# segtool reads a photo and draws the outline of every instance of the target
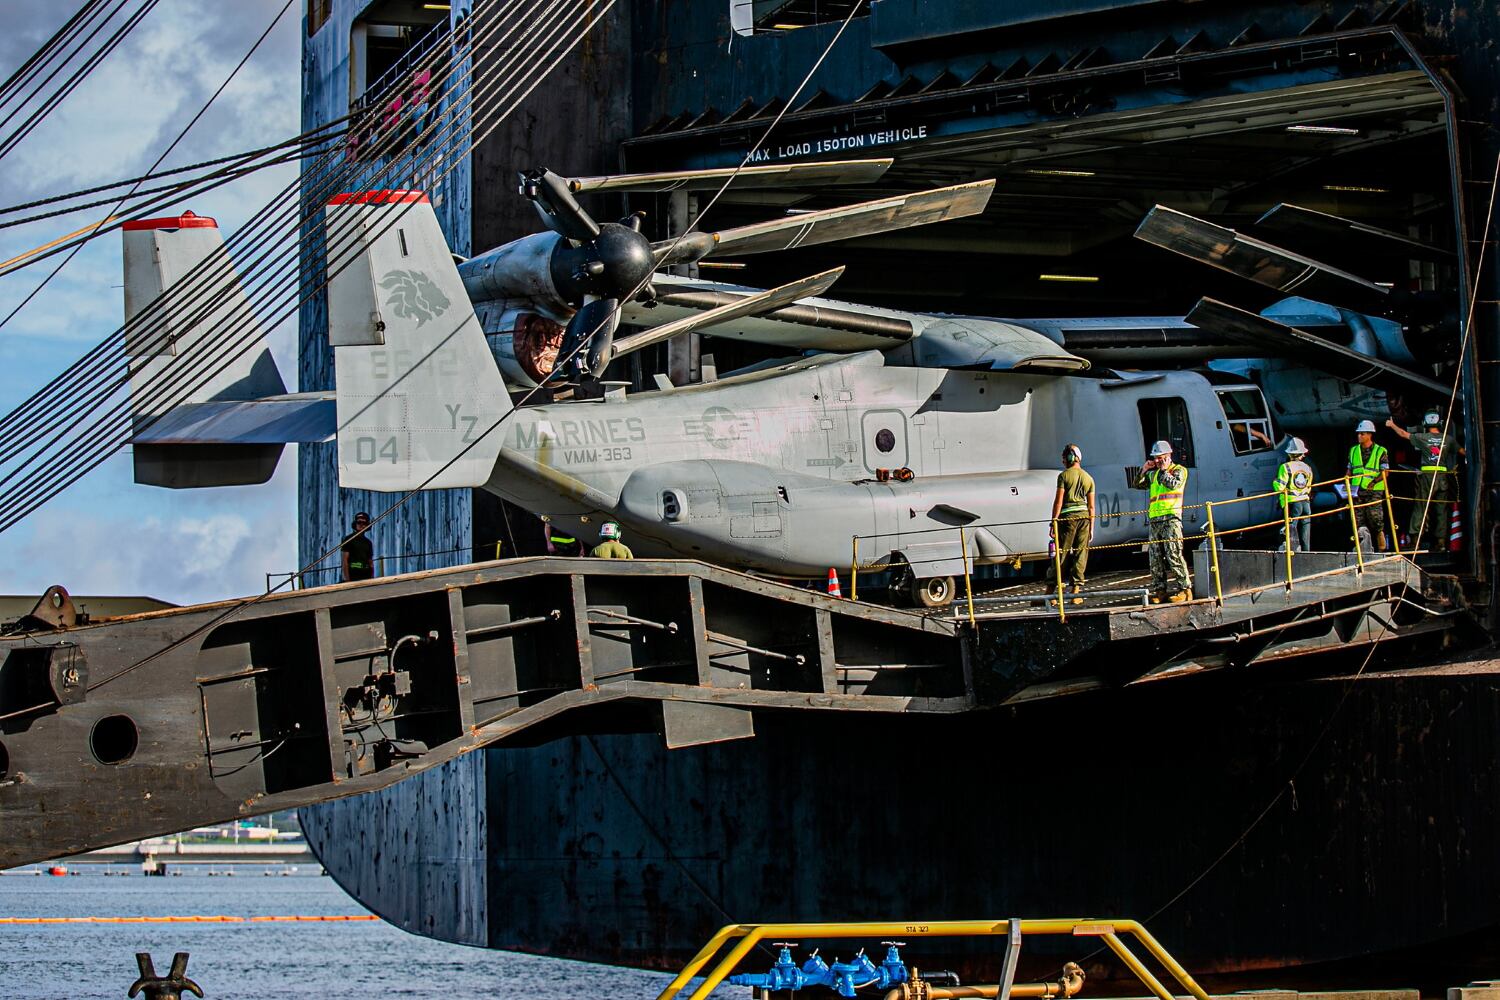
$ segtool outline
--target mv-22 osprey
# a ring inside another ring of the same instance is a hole
[[[1209,370],[1101,371],[1065,346],[1072,336],[1088,341],[1097,356],[1129,357],[1133,332],[1150,331],[1146,344],[1190,330],[1182,351],[1202,350],[1204,330],[1180,320],[1008,321],[868,307],[822,298],[838,269],[766,291],[657,273],[677,263],[826,242],[982,212],[994,181],[966,184],[651,244],[635,219],[599,225],[576,203],[574,192],[715,184],[725,171],[571,180],[536,170],[522,175],[522,187],[550,228],[455,265],[425,194],[414,191],[365,191],[334,197],[325,212],[330,257],[344,255],[329,284],[329,337],[335,354],[335,392],[286,394],[264,360],[225,373],[208,391],[156,418],[134,438],[137,480],[171,487],[265,481],[285,442],[337,439],[340,485],[379,491],[479,487],[584,534],[605,519],[623,524],[638,554],[698,558],[782,577],[815,577],[850,562],[856,535],[861,563],[896,567],[911,598],[927,607],[947,604],[962,564],[1013,562],[1045,555],[1058,456],[1068,441],[1081,445],[1100,492],[1096,544],[1144,538],[1141,496],[1126,486],[1147,445],[1164,437],[1189,469],[1187,528],[1199,524],[1202,503],[1262,492],[1282,459],[1262,389],[1243,377]],[[700,384],[677,386],[657,375],[657,391],[628,394],[607,382],[595,397],[512,409],[510,391],[559,377],[588,382],[623,354],[695,329],[787,348],[800,354]],[[1365,382],[1442,392],[1430,378],[1256,314],[1200,302],[1213,310],[1219,346],[1271,338],[1256,354],[1310,353],[1336,375],[1357,362]],[[171,219],[127,233],[127,289],[141,306],[205,249],[203,228],[174,229]],[[743,181],[869,179],[889,162],[746,168]],[[1224,512],[1225,529],[1268,519],[1268,504],[1235,504]],[[910,481],[882,480],[878,469],[910,469]],[[616,338],[619,322],[645,329]]]

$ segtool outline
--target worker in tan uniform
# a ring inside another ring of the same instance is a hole
[[[1093,479],[1081,466],[1081,448],[1070,442],[1062,452],[1063,469],[1058,476],[1049,531],[1057,551],[1057,571],[1070,586],[1073,604],[1081,604],[1092,525],[1095,515],[1095,484]]]

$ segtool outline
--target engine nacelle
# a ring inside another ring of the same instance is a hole
[[[526,300],[552,319],[565,321],[574,310],[560,294],[553,279],[551,265],[554,251],[562,238],[556,233],[547,232],[530,235],[485,252],[460,264],[458,270],[471,300],[477,304],[495,300]]]
[[[478,303],[475,310],[506,382],[514,388],[529,389],[543,383],[552,372],[564,339],[565,327],[552,319],[538,313],[527,304],[521,306],[502,300]]]

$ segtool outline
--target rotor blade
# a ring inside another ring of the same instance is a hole
[[[845,268],[839,267],[756,294],[747,295],[713,309],[651,328],[616,341],[613,348],[613,357],[617,357],[681,334],[696,331],[735,319],[763,314],[792,304],[800,299],[824,294],[842,275]]]
[[[593,242],[600,234],[599,227],[574,199],[564,179],[546,168],[520,172],[520,193],[530,200],[548,227],[566,238],[583,243]]]
[[[974,215],[984,211],[994,188],[993,179],[802,214],[712,233],[694,232],[676,242],[669,240],[653,244],[658,266],[694,262],[709,256],[737,256],[820,244]]]
[[[597,191],[666,192],[676,190],[701,190],[717,188],[725,179],[733,177],[733,189],[872,183],[880,178],[893,163],[892,158],[859,160],[785,164],[730,168],[582,177],[568,179],[568,189],[574,193]]]
[[[1401,393],[1414,387],[1447,399],[1452,394],[1451,388],[1431,378],[1323,339],[1317,336],[1257,314],[1208,298],[1201,299],[1186,316],[1187,322],[1241,343],[1262,355],[1291,357],[1338,378]]]
[[[1302,248],[1364,254],[1397,261],[1420,260],[1436,263],[1455,263],[1456,255],[1452,252],[1398,233],[1323,212],[1283,203],[1269,210],[1255,224],[1256,230],[1279,236],[1291,244]]]
[[[1136,238],[1290,295],[1302,296],[1366,312],[1383,312],[1390,303],[1389,289],[1376,283],[1184,213],[1157,204],[1148,214],[1135,233]]]
[[[590,298],[579,308],[567,325],[559,357],[571,359],[565,369],[555,369],[553,375],[560,373],[565,377],[598,377],[610,359],[614,332],[618,327],[620,319],[618,300],[613,298]],[[587,345],[578,350],[585,337],[589,339]]]

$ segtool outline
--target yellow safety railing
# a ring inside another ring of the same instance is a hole
[[[1348,516],[1357,572],[1364,572],[1366,554],[1359,540],[1360,510],[1383,506],[1396,555],[1402,555],[1389,490],[1375,491],[1374,499],[1356,500],[1349,477],[1341,476],[1309,484],[1308,490],[1344,484],[1344,503],[1324,511],[1292,515],[1290,503],[1283,503],[1277,519],[1226,529],[1219,527],[1222,519],[1215,514],[1230,506],[1281,497],[1281,491],[1271,490],[1251,495],[1182,506],[1181,511],[1204,510],[1204,531],[1174,539],[1141,539],[1098,545],[1086,541],[1081,550],[1090,553],[1114,549],[1143,548],[1163,544],[1183,544],[1207,540],[1214,601],[1222,607],[1224,596],[1218,549],[1225,538],[1273,528],[1281,529],[1285,551],[1283,587],[1290,592],[1297,578],[1293,553],[1293,537],[1299,523],[1329,516]],[[1056,592],[1048,601],[1056,606],[1059,620],[1066,620],[1066,586],[1063,574],[1065,553],[1060,543],[1062,523],[1077,518],[1050,518],[852,535],[851,544],[851,598],[857,599],[859,571],[884,571],[897,568],[886,555],[872,562],[862,562],[860,556],[865,543],[887,537],[909,541],[912,537],[957,532],[969,623],[975,623],[972,560],[968,545],[977,530],[992,528],[1009,529],[1047,524],[1050,530],[1050,551],[1010,551],[1003,560],[1018,567],[1022,562],[1047,559],[1051,564]],[[1104,515],[1112,521],[1148,516],[1146,509]],[[953,563],[952,555],[906,561],[908,569],[928,562]]]
[[[1048,919],[754,924],[727,925],[719,930],[657,997],[657,1000],[676,1000],[688,985],[732,941],[733,945],[688,996],[688,1000],[705,1000],[759,943],[784,940],[871,939],[945,937],[1012,937],[1013,924],[1020,938],[1028,936],[1068,936],[1100,939],[1158,1000],[1178,1000],[1128,945],[1123,936],[1130,936],[1160,965],[1193,1000],[1209,1000],[1208,995],[1179,962],[1137,921],[1081,918]]]

